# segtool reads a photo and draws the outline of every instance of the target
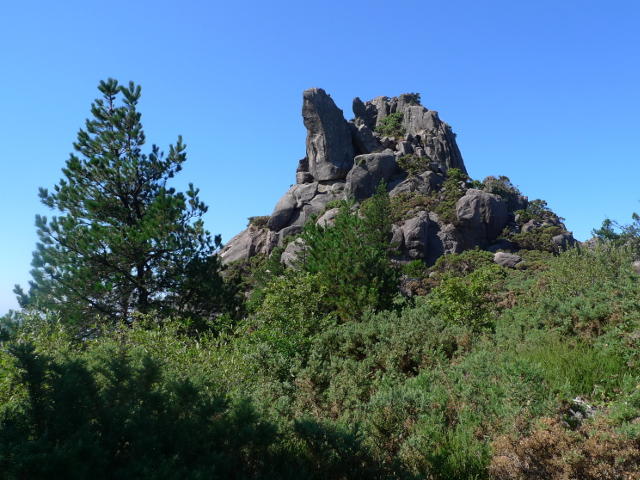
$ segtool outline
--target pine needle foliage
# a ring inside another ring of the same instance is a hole
[[[342,320],[355,320],[367,309],[379,310],[390,307],[397,288],[397,273],[390,263],[391,216],[390,211],[390,201],[385,186],[381,183],[375,195],[362,204],[359,213],[353,213],[348,205],[342,206],[333,226],[323,227],[311,222],[306,227],[302,237],[306,245],[303,265],[303,269],[315,276],[321,287],[325,289],[328,311],[335,311]]]
[[[142,151],[146,140],[137,106],[142,89],[131,81],[128,86],[121,85],[113,78],[98,85],[101,96],[91,106],[91,116],[79,132],[71,155],[62,171],[64,176],[51,191],[41,187],[39,194],[42,203],[59,214],[50,219],[39,215],[35,219],[39,239],[33,259],[32,280],[27,294],[18,285],[15,290],[22,306],[59,311],[67,321],[78,322],[98,316],[106,319],[129,321],[133,312],[145,312],[154,310],[207,315],[220,310],[224,290],[217,257],[213,255],[220,244],[220,237],[213,238],[205,229],[201,218],[208,208],[198,197],[199,191],[191,184],[184,194],[166,185],[181,170],[186,158],[186,147],[180,136],[166,155],[154,144],[148,154]]]

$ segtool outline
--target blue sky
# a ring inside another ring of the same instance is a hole
[[[318,86],[328,91],[350,119],[352,99],[420,91],[425,106],[439,111],[442,119],[452,124],[471,177],[505,174],[531,198],[544,198],[581,240],[607,216],[626,222],[633,211],[640,211],[640,145],[640,1],[481,1],[388,1],[362,0],[309,2],[257,1],[56,1],[5,2],[0,19],[0,135],[2,139],[0,188],[3,229],[0,241],[0,314],[17,305],[11,291],[15,283],[27,284],[35,239],[34,214],[51,214],[37,199],[37,188],[57,184],[77,131],[88,116],[98,81],[109,77],[140,83],[144,91],[140,106],[148,140],[165,148],[181,133],[188,146],[188,160],[175,185],[181,187],[193,180],[210,209],[205,220],[209,229],[227,240],[245,227],[248,216],[267,214],[295,179],[296,161],[304,155],[305,132],[300,115],[302,90]]]

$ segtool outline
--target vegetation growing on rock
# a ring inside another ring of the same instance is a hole
[[[86,307],[83,298],[68,295],[63,309],[55,302],[25,301],[23,310],[6,315],[0,323],[0,470],[6,478],[150,478],[495,479],[636,478],[640,473],[640,272],[634,269],[640,257],[640,216],[627,226],[606,220],[591,243],[574,247],[561,220],[542,200],[528,201],[505,176],[471,181],[452,149],[430,171],[436,181],[407,183],[407,172],[389,168],[381,182],[369,169],[357,181],[376,182],[374,195],[356,202],[343,196],[347,176],[296,185],[277,206],[278,229],[268,217],[251,217],[248,235],[237,237],[227,267],[205,285],[214,300],[229,299],[232,313],[222,314],[218,302],[208,310],[169,308],[165,303],[190,291],[202,287],[201,271],[184,270],[178,289],[158,294],[156,304],[127,303],[125,315],[104,316]],[[313,111],[327,106],[334,121],[341,121],[319,88],[306,97],[306,122],[316,135]],[[366,135],[374,103],[359,103],[359,134]],[[58,257],[57,268],[90,267],[91,257]],[[495,251],[518,251],[519,261],[508,268],[497,264]],[[404,105],[405,97],[374,99],[380,109]],[[315,158],[314,174],[344,175]],[[110,282],[110,271],[94,270],[96,283]],[[201,237],[184,236],[186,247],[197,248]],[[119,158],[107,174],[128,166],[127,158]],[[397,149],[427,148],[417,140]],[[168,223],[164,227],[177,233],[187,226]],[[377,173],[374,154],[363,163]],[[343,124],[337,135],[355,131]],[[335,207],[329,222],[318,221]]]

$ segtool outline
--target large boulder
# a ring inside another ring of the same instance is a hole
[[[306,149],[310,173],[316,181],[327,181],[345,178],[353,163],[354,154],[351,131],[343,116],[343,112],[337,107],[331,98],[323,89],[313,88],[303,92],[303,104],[302,113],[305,126],[307,130]]]
[[[393,153],[389,151],[362,155],[355,157],[355,164],[347,176],[345,190],[346,197],[360,201],[373,195],[380,181],[388,181],[398,170]]]
[[[389,195],[394,196],[404,193],[411,193],[415,192],[420,194],[427,195],[438,189],[443,182],[443,177],[431,171],[427,171],[419,175],[410,175],[400,180],[395,184],[389,185],[390,188]]]
[[[327,210],[320,216],[316,222],[317,225],[325,228],[333,226],[335,222],[335,218],[337,217],[340,212],[340,208],[332,208]]]
[[[296,209],[297,201],[295,195],[295,191],[296,185],[286,192],[284,196],[279,200],[274,209],[267,224],[270,230],[275,231],[280,230],[289,224],[292,217]]]
[[[249,225],[249,227],[231,239],[224,248],[220,251],[220,257],[223,264],[227,264],[242,260],[246,260],[255,255],[262,254],[269,254],[278,243],[278,235],[274,232],[268,229],[255,227],[254,225]]]
[[[313,215],[321,214],[325,209],[326,204],[333,200],[338,200],[343,198],[344,182],[335,182],[330,185],[324,185],[317,182],[298,184],[292,186],[276,205],[267,225],[271,231],[280,231],[285,228],[291,226],[301,226]]]
[[[501,266],[509,268],[515,268],[516,265],[522,261],[522,257],[518,255],[510,253],[502,252],[496,252],[493,259],[495,263]]]
[[[507,223],[509,218],[506,204],[502,198],[497,195],[488,193],[477,189],[468,189],[464,196],[460,198],[456,204],[456,213],[459,225],[464,231],[468,239],[471,243],[482,244],[493,240],[500,234]]]
[[[427,252],[429,240],[429,218],[427,212],[421,211],[411,218],[405,221],[401,228],[403,240],[403,252],[411,259],[423,259],[427,258]]]
[[[553,236],[552,239],[553,244],[560,250],[565,250],[575,245],[575,240],[570,232],[563,232],[563,233]]]
[[[428,264],[434,264],[438,258],[445,255],[463,252],[463,247],[464,239],[460,231],[452,224],[445,223],[439,219],[439,216],[433,212],[429,212],[429,217],[430,222],[429,231],[429,241],[427,249],[427,255],[426,260]]]

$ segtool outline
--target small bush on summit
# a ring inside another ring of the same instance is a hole
[[[525,210],[518,210],[514,212],[516,214],[519,224],[524,224],[531,220],[542,222],[547,221],[560,222],[564,219],[554,213],[548,206],[546,201],[540,199],[536,199],[529,202]]]
[[[512,211],[521,206],[522,202],[523,202],[522,195],[518,188],[513,185],[508,177],[504,176],[495,177],[493,176],[488,176],[482,183],[482,187],[486,192],[498,195],[506,201],[508,210]]]

